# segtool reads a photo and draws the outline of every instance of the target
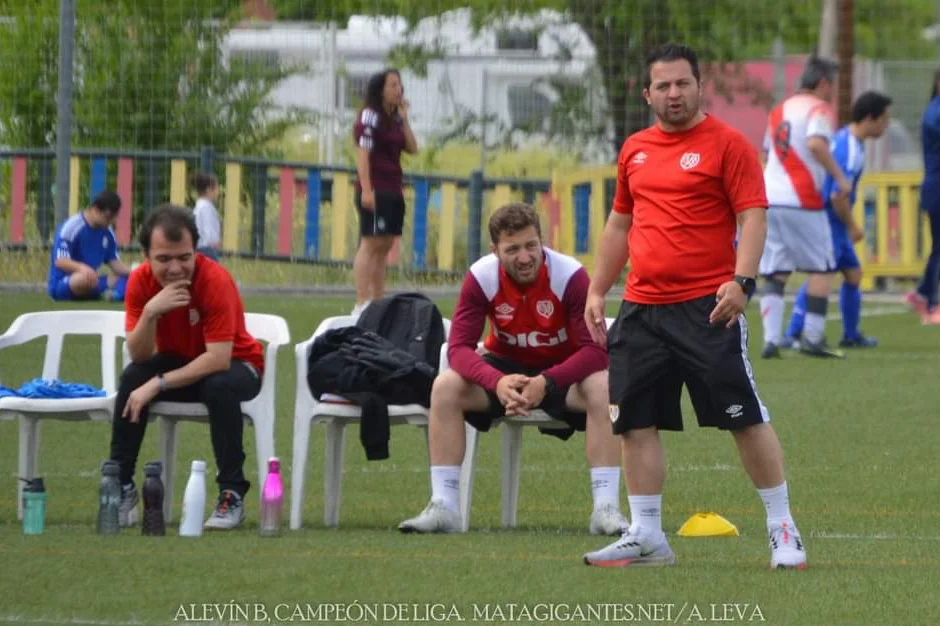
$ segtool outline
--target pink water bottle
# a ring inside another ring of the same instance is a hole
[[[280,472],[280,461],[275,457],[268,459],[268,472],[263,487],[261,502],[260,536],[277,536],[280,532],[283,503],[283,484]]]

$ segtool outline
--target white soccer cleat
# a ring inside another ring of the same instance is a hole
[[[461,517],[459,513],[448,508],[441,501],[432,499],[420,515],[403,522],[397,528],[404,533],[457,533],[462,531]]]
[[[802,570],[806,568],[806,554],[798,530],[785,522],[779,526],[774,526],[769,529],[769,541],[771,549],[771,568],[776,569],[797,569]]]
[[[609,503],[600,506],[593,511],[590,519],[589,530],[592,535],[620,535],[629,529],[629,523],[615,504]]]
[[[585,554],[583,558],[585,564],[601,567],[656,566],[668,566],[676,563],[676,557],[664,535],[661,534],[659,540],[632,533],[628,529],[620,538],[611,544],[599,550]]]

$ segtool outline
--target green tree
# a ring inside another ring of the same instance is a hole
[[[303,0],[270,0],[281,19],[345,22],[351,15],[400,15],[413,23],[422,18],[438,15],[447,10],[470,6],[477,26],[492,23],[511,14],[531,13],[544,8],[561,11],[582,27],[595,45],[597,63],[606,98],[607,111],[613,121],[616,147],[626,135],[649,125],[649,110],[642,95],[644,58],[653,46],[668,41],[680,41],[697,48],[707,79],[714,82],[719,92],[730,98],[740,95],[769,104],[769,95],[758,84],[744,77],[736,63],[744,59],[769,57],[773,40],[781,36],[789,53],[807,53],[814,49],[819,23],[822,0],[520,0],[509,3],[490,0],[347,0],[341,3],[310,3]],[[857,54],[871,58],[929,58],[935,46],[922,40],[919,31],[937,19],[934,0],[906,0],[903,12],[893,9],[880,0],[857,0],[855,29]],[[561,97],[559,106],[571,106],[571,97]],[[552,116],[570,120],[571,116],[555,110]]]
[[[77,0],[76,12],[73,143],[77,146],[113,147],[147,149],[192,150],[208,144],[225,153],[257,153],[264,150],[290,126],[309,120],[309,115],[297,110],[278,110],[269,98],[276,84],[302,68],[274,66],[248,59],[224,60],[222,43],[238,16],[233,7],[211,0],[142,3],[136,0],[114,0],[105,4],[96,0]],[[57,3],[46,0],[0,3],[0,12],[8,17],[0,26],[0,66],[11,71],[0,84],[0,144],[35,147],[55,145],[58,39]]]

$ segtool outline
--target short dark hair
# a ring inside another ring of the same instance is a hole
[[[101,211],[107,213],[114,215],[118,214],[122,204],[121,197],[115,192],[108,189],[97,194],[92,201],[91,206],[95,207]]]
[[[194,248],[198,239],[198,232],[192,212],[186,208],[171,204],[163,204],[153,209],[143,222],[138,238],[140,244],[145,253],[149,252],[153,232],[158,228],[162,230],[167,239],[173,242],[182,242],[183,233],[188,231],[191,235]]]
[[[856,123],[862,122],[867,118],[876,119],[882,116],[892,103],[892,99],[884,94],[876,91],[866,91],[859,96],[852,105],[852,121]]]
[[[490,218],[488,226],[491,242],[496,246],[502,233],[510,235],[533,226],[541,240],[541,233],[539,216],[535,209],[532,205],[522,202],[512,202],[497,209]]]
[[[682,44],[672,43],[667,43],[656,47],[647,55],[645,63],[644,85],[648,90],[651,85],[651,69],[652,65],[658,62],[669,62],[685,59],[691,67],[692,73],[697,82],[701,82],[701,78],[698,58],[696,52],[690,47]]]
[[[197,194],[201,195],[207,192],[211,188],[218,184],[218,180],[216,176],[210,173],[206,173],[201,171],[197,171],[192,175],[191,184]]]
[[[838,63],[834,60],[824,57],[812,55],[807,61],[799,80],[799,89],[816,89],[823,80],[834,83],[839,67]]]

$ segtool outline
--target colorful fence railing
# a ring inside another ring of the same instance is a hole
[[[354,206],[354,170],[302,163],[219,156],[204,148],[198,152],[128,152],[88,149],[76,150],[70,160],[69,214],[74,214],[102,189],[115,188],[124,202],[115,230],[120,244],[131,245],[136,228],[149,208],[166,201],[191,205],[186,178],[196,167],[218,174],[222,193],[218,207],[223,219],[223,250],[253,257],[286,258],[322,263],[349,262],[356,247],[358,227]],[[616,167],[607,166],[557,173],[552,180],[487,180],[477,171],[467,178],[413,175],[406,176],[406,231],[390,260],[410,269],[459,272],[488,249],[487,221],[493,209],[516,198],[537,205],[542,215],[547,245],[577,257],[591,270],[593,254],[611,206],[616,186]],[[920,173],[873,173],[863,177],[854,211],[867,236],[856,246],[865,271],[865,288],[871,289],[880,278],[913,278],[920,274],[931,245],[926,217],[918,210]],[[6,243],[49,242],[54,228],[54,154],[47,150],[0,150],[0,213],[7,223],[0,237]]]
[[[862,177],[854,210],[859,224],[864,224],[865,238],[855,246],[864,270],[863,288],[871,290],[879,279],[920,277],[931,248],[930,231],[926,216],[919,209],[919,190],[922,174],[918,172],[872,173]],[[589,268],[593,265],[593,253],[611,206],[616,186],[616,167],[610,166],[583,170],[555,176],[552,181],[553,194],[559,204],[559,250],[577,257]]]
[[[250,256],[288,258],[318,262],[348,262],[354,253],[358,230],[354,204],[354,169],[322,167],[313,164],[218,156],[206,149],[190,153],[129,153],[105,150],[76,150],[70,161],[69,213],[74,214],[102,189],[115,188],[124,202],[115,230],[120,245],[132,245],[132,238],[147,209],[167,200],[177,204],[193,204],[186,182],[195,167],[215,172],[220,180],[221,197],[218,206],[223,222],[223,250]],[[489,247],[485,222],[493,208],[514,198],[538,205],[549,223],[557,223],[557,211],[551,212],[548,180],[485,179],[478,171],[467,178],[412,175],[406,177],[407,226],[400,246],[393,251],[392,261],[417,270],[461,271]],[[49,241],[54,227],[53,154],[44,150],[0,151],[0,194],[10,199],[8,227],[0,239],[15,244]]]

